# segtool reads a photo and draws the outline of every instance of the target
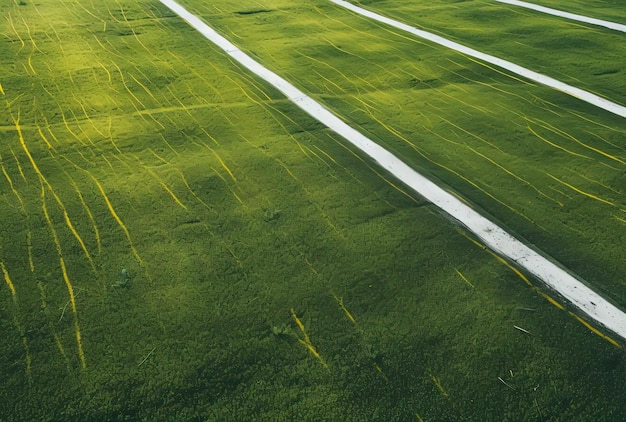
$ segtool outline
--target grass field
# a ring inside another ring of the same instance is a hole
[[[581,318],[555,295],[493,254],[462,229],[265,84],[243,69],[157,1],[17,1],[0,4],[0,99],[5,110],[0,115],[0,271],[0,370],[0,420],[152,420],[608,421],[624,419],[626,364],[620,339]],[[184,5],[250,55],[322,103],[347,122],[578,275],[603,296],[625,309],[626,158],[624,120],[573,98],[357,16],[326,1],[185,1]],[[406,1],[360,2],[362,6],[434,32],[625,104],[623,36],[490,1],[440,1],[423,4]],[[626,16],[600,3],[544,1],[543,5],[624,23]]]

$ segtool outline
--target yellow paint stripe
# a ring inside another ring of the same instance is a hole
[[[21,145],[40,180],[42,184],[42,199],[45,194],[44,183],[48,188],[63,211],[66,223],[68,227],[78,241],[86,256],[90,262],[95,271],[95,265],[81,237],[74,228],[63,204],[59,197],[54,192],[51,185],[43,175],[39,169],[26,144],[19,123],[19,116],[14,121]],[[59,246],[59,253],[61,256],[60,249],[60,243]],[[45,201],[44,206],[45,208]]]
[[[16,312],[13,318],[16,327],[20,335],[25,351],[25,369],[27,376],[30,381],[31,375],[31,358],[30,351],[26,337],[25,332],[18,318],[19,310],[19,304],[17,298],[16,290],[13,283],[10,278],[8,271],[2,261],[0,261],[0,268],[3,274],[5,282],[9,288],[11,292],[12,298]]]
[[[356,324],[356,321],[352,314],[351,314],[345,306],[343,302],[343,298],[333,295],[334,299],[336,300],[339,305],[341,309],[346,315],[350,321],[354,324]]]
[[[32,64],[31,57],[31,55],[30,54],[27,60],[29,67],[34,75],[36,75],[37,74]]]
[[[438,388],[441,393],[444,397],[448,397],[448,394],[443,387],[439,378],[431,374],[431,378],[436,387]]]
[[[90,174],[89,175],[97,186],[100,192],[104,199],[109,211],[123,231],[130,245],[133,254],[139,263],[143,266],[144,264],[133,243],[129,232],[127,228],[121,219],[115,211],[110,201],[103,188],[96,178]]]
[[[101,253],[101,242],[99,232],[97,225],[90,208],[85,201],[78,187],[74,181],[66,171],[66,175],[68,178],[78,196],[81,203],[92,225],[97,246],[98,253]]]
[[[613,345],[619,348],[623,347],[616,341],[610,337],[604,334],[590,324],[586,321],[572,312],[568,312],[570,316],[574,317],[575,319],[595,334],[604,339]]]
[[[50,143],[39,126],[40,125],[37,125],[38,133],[39,133],[41,138],[43,139],[46,144],[48,148],[49,149],[53,149],[52,145]]]
[[[535,131],[527,124],[527,127],[530,132],[536,137],[542,141],[556,148],[566,152],[575,156],[576,156],[587,159],[591,159],[592,158],[585,155],[574,152],[554,143],[545,138],[540,135]]]
[[[2,270],[5,282],[9,288],[11,292],[12,297],[13,301],[17,304],[17,301],[16,290],[7,270],[3,262],[1,260],[0,262],[0,269]]]
[[[560,303],[547,294],[542,291],[538,290],[536,291],[549,302],[556,307],[561,310],[565,310],[565,307]]]
[[[530,286],[534,286],[527,277],[516,268],[507,261],[492,251],[480,242],[472,238],[465,232],[459,231],[460,234],[480,248],[486,251],[504,265],[510,269],[527,284]]]
[[[471,287],[474,288],[475,286],[462,274],[459,270],[455,268],[456,273],[458,274],[461,279]]]
[[[318,352],[312,344],[307,333],[306,333],[304,325],[295,313],[295,311],[292,307],[291,314],[297,325],[301,331],[304,337],[304,340],[298,339],[300,343],[307,347],[307,348],[320,363],[326,368],[328,367],[326,363]]]
[[[54,325],[51,321],[47,311],[46,292],[43,283],[39,281],[37,282],[37,286],[40,292],[40,296],[42,307],[42,309],[48,318],[48,325],[52,333],[56,345],[65,361],[68,368],[70,367],[69,360],[59,337],[55,329]]]
[[[84,352],[82,346],[82,342],[75,300],[75,296],[73,287],[69,277],[63,256],[61,246],[55,229],[47,211],[45,195],[45,189],[42,183],[41,189],[42,209],[46,220],[50,229],[58,253],[60,265],[62,271],[62,275],[66,286],[72,307],[72,311],[74,322],[74,326],[78,352],[82,368],[86,369],[86,364]]]
[[[552,175],[548,173],[546,173],[549,177],[567,187],[573,190],[578,193],[590,198],[609,205],[616,206],[613,202],[606,200],[597,196],[584,191],[568,183],[563,181]]]
[[[82,338],[79,325],[76,305],[74,291],[68,275],[63,257],[59,255],[59,259],[62,271],[63,276],[70,299],[74,321],[75,337],[76,339],[78,352],[81,363],[82,368],[85,369],[86,367],[86,362],[83,348],[82,343]]]
[[[4,97],[5,93],[3,89],[1,82],[0,85],[0,92]]]
[[[96,268],[92,258],[84,242],[74,227],[64,207],[63,208],[63,212],[66,224],[79,243],[91,265],[95,273]]]
[[[551,131],[569,139],[582,146],[603,156],[608,158],[621,164],[626,164],[626,162],[615,156],[604,151],[587,144],[581,141],[577,138],[570,134],[547,123],[540,120],[537,120],[541,126]]]
[[[147,87],[142,83],[134,77],[135,76],[129,73],[130,77],[140,86],[141,86],[146,93],[158,104],[160,103],[152,93],[149,89],[148,87]]]
[[[174,193],[163,181],[159,180],[159,182],[160,184],[173,199],[179,206],[186,210],[187,208],[177,197]]]
[[[12,191],[17,198],[21,208],[24,214],[27,226],[27,246],[29,265],[31,272],[34,272],[34,265],[32,253],[32,235],[30,227],[28,214],[25,207],[23,200],[14,186],[12,180],[9,175],[2,163],[0,161],[0,165],[3,173],[9,184]]]
[[[221,165],[228,173],[232,180],[236,182],[236,178],[235,177],[231,171],[221,158],[215,151],[211,149],[211,150]]]

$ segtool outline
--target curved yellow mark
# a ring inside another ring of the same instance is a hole
[[[590,198],[609,205],[616,206],[613,202],[606,200],[597,196],[584,191],[555,177],[548,173],[546,173],[549,177],[558,182],[580,194],[581,194]]]
[[[96,178],[90,174],[89,175],[94,182],[98,188],[104,199],[109,211],[123,231],[130,245],[133,254],[139,263],[143,266],[144,262],[139,255],[133,243],[128,230],[121,219],[115,211],[110,201],[103,188]]]

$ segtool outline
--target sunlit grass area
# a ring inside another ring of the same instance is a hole
[[[423,421],[622,420],[626,367],[620,339],[581,318],[554,294],[487,250],[468,233],[240,66],[156,1],[64,1],[6,2],[1,6],[0,100],[5,111],[0,114],[0,271],[0,369],[0,420],[340,420]],[[621,241],[625,226],[623,121],[586,104],[360,18],[326,2],[188,2],[182,3],[266,66],[293,82],[362,132],[578,274],[609,299],[626,306]]]
[[[378,141],[417,168],[444,182],[499,220],[512,231],[527,239],[593,284],[602,288],[615,300],[624,305],[622,250],[618,247],[625,227],[624,172],[623,120],[549,88],[530,83],[454,52],[382,26],[327,2],[316,5],[292,5],[272,11],[270,3],[261,8],[266,12],[248,13],[235,2],[224,2],[218,7],[197,5],[197,11],[247,51],[309,92],[372,138]]]

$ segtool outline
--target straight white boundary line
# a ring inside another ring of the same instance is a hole
[[[522,7],[530,9],[544,13],[566,18],[568,19],[591,24],[598,26],[602,26],[610,29],[622,32],[626,32],[626,25],[621,24],[589,17],[582,15],[575,14],[530,3],[516,0],[495,0],[495,1]]]
[[[452,49],[467,55],[497,66],[536,82],[550,87],[622,117],[626,117],[626,107],[594,94],[567,84],[555,79],[536,72],[500,58],[480,52],[476,50],[434,34],[416,28],[409,25],[362,8],[343,0],[328,0],[333,3],[350,10],[358,14],[394,27],[448,48]]]
[[[159,0],[166,6],[242,65],[280,91],[291,101],[308,114],[343,137],[424,198],[457,220],[484,242],[485,245],[497,253],[515,262],[519,266],[543,281],[548,286],[556,291],[592,319],[626,339],[626,314],[603,298],[563,269],[523,243],[455,197],[411,168],[394,155],[347,124],[327,109],[284,79],[254,60],[229,41],[173,0]]]

